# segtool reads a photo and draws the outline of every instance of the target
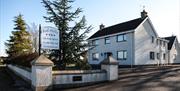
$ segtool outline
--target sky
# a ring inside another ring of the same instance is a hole
[[[99,27],[100,24],[104,24],[106,28],[107,27],[113,25],[130,20],[135,19],[140,17],[140,12],[144,9],[148,12],[148,16],[149,16],[155,29],[160,37],[170,36],[173,35],[177,35],[178,37],[179,42],[180,40],[180,0],[75,0],[75,1],[72,5],[74,9],[79,7],[83,9],[81,16],[84,15],[86,16],[87,24],[93,26],[93,27],[92,31],[87,35],[90,36],[97,31],[98,31]],[[43,16],[47,16],[46,10],[41,2],[41,0],[0,0],[0,56],[6,56],[5,50],[6,48],[4,44],[9,38],[14,27],[14,17],[21,13],[26,23],[26,24],[30,25],[33,23],[38,24],[36,25],[40,24],[43,26],[53,26],[55,25],[51,23],[47,23],[43,17]]]

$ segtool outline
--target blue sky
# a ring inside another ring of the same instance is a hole
[[[92,31],[89,35],[89,36],[96,32],[98,29],[100,24],[102,23],[106,26],[110,26],[115,24],[133,19],[140,17],[140,13],[143,9],[143,5],[144,5],[147,12],[159,36],[170,36],[173,34],[178,36],[180,42],[180,0],[77,0],[73,3],[73,7],[76,8],[78,7],[83,8],[84,12],[80,15],[85,15],[87,20],[88,24],[93,26],[94,27]],[[40,24],[44,26],[54,26],[53,24],[47,23],[46,23],[44,18],[43,20],[43,16],[46,16],[46,11],[41,2],[41,0],[0,0],[0,56],[5,54],[5,49],[4,42],[9,39],[10,34],[11,36],[11,31],[13,31],[14,25],[14,16],[16,16],[20,13],[24,15],[24,19],[28,25],[29,25],[34,22],[36,24]]]

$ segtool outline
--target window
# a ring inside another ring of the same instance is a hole
[[[92,40],[92,45],[98,45],[98,40],[96,39],[97,40]]]
[[[126,41],[127,40],[126,35],[127,34],[119,34],[121,35],[117,35],[117,42]]]
[[[157,59],[160,59],[160,53],[157,53]]]
[[[155,53],[154,52],[150,52],[150,59],[153,60],[155,59]]]
[[[98,60],[99,58],[99,53],[93,53],[92,56],[93,61],[94,60]]]
[[[160,40],[160,46],[162,46],[162,40]]]
[[[163,60],[166,60],[166,54],[164,52],[163,56]]]
[[[154,43],[154,36],[152,36],[152,43]]]
[[[156,42],[157,46],[159,44],[159,40],[157,38]]]
[[[173,59],[176,60],[176,56],[178,55],[174,54]]]
[[[164,40],[163,45],[165,48],[165,42]]]
[[[105,39],[105,44],[110,44],[110,39],[111,38],[107,37]]]
[[[117,59],[120,60],[126,60],[127,58],[127,51],[123,50],[125,51],[118,51],[117,54]]]

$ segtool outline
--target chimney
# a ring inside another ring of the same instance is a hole
[[[100,30],[101,30],[106,27],[105,26],[105,25],[101,24],[100,26]]]
[[[141,18],[144,19],[148,16],[146,11],[144,9],[141,13]]]

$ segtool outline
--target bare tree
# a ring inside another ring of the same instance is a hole
[[[30,24],[32,25],[27,25],[27,29],[31,36],[32,44],[33,48],[33,52],[38,52],[39,48],[38,49],[39,41],[38,43],[39,39],[39,35],[38,37],[39,34],[38,27],[39,26],[34,23]]]

